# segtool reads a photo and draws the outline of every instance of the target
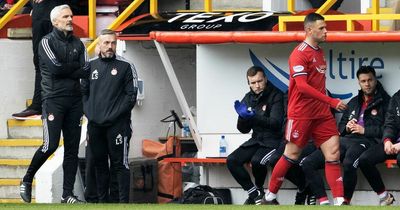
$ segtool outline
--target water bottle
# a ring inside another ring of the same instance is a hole
[[[182,119],[182,127],[183,125],[181,132],[181,137],[190,137],[190,132],[189,123],[185,116],[183,114]]]
[[[222,135],[220,139],[219,146],[219,156],[222,157],[227,157],[227,153],[228,145],[226,139],[224,135]]]

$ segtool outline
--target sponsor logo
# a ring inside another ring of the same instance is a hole
[[[183,23],[214,23],[218,22],[231,23],[236,19],[237,19],[237,21],[242,23],[255,22],[269,17],[274,14],[271,12],[261,12],[253,13],[247,12],[228,15],[223,14],[225,13],[219,13],[212,12],[208,13],[177,13],[177,16],[172,18],[167,21],[171,23],[178,20],[184,18],[188,18],[183,21]],[[186,17],[189,16],[193,16],[189,18]]]
[[[228,15],[224,13],[210,12],[207,13],[177,13],[175,17],[169,19],[168,23],[180,22],[182,24],[179,28],[182,30],[216,30],[223,28],[225,24],[238,23],[251,23],[263,20],[273,15],[273,12],[255,12],[257,13],[250,12],[236,13]]]
[[[293,69],[294,72],[300,72],[304,70],[304,67],[300,65],[296,65],[298,66],[294,66]]]

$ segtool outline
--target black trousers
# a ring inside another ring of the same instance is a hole
[[[94,161],[93,155],[88,145],[86,148],[86,153],[85,157],[86,161],[85,174],[85,200],[90,203],[106,202],[108,198],[109,203],[119,203],[119,194],[118,183],[116,175],[115,170],[111,169],[109,170],[108,164],[102,167],[96,169]],[[99,195],[97,188],[97,175],[96,171],[107,171],[108,169],[110,172],[110,184],[109,195],[105,194]]]
[[[126,117],[123,117],[110,126],[98,126],[90,122],[88,125],[88,144],[93,156],[96,176],[97,188],[99,198],[99,202],[110,202],[109,193],[110,173],[108,165],[108,159],[110,159],[111,169],[115,170],[116,178],[118,183],[119,195],[119,203],[129,203],[129,185],[130,177],[128,161],[129,142],[131,135],[130,118]]]
[[[341,159],[343,166],[343,174],[344,194],[345,198],[351,199],[353,195],[357,181],[357,171],[359,160],[360,155],[367,150],[368,147],[370,147],[370,141],[364,138],[354,138],[340,137],[340,149]],[[303,158],[301,162],[301,166],[307,178],[307,182],[310,186],[311,189],[318,199],[319,198],[326,197],[327,195],[325,191],[324,182],[319,170],[324,168],[325,164],[325,159],[323,154],[321,150],[317,150],[307,157]]]
[[[36,110],[40,110],[42,101],[41,96],[41,72],[39,62],[38,50],[39,44],[42,38],[46,35],[52,31],[53,27],[50,20],[36,19],[32,20],[32,35],[33,57],[33,61],[35,69],[35,76],[34,93],[31,106],[28,108]]]
[[[392,155],[387,155],[384,150],[384,143],[380,143],[372,146],[360,156],[359,161],[359,165],[362,172],[366,178],[372,188],[376,193],[380,193],[384,191],[386,189],[381,176],[380,173],[376,167],[377,163],[383,163],[385,160],[390,159],[397,159],[397,163],[400,168],[400,154]]]
[[[252,146],[244,147],[240,147],[230,154],[227,159],[227,166],[235,180],[241,185],[243,189],[247,191],[247,190],[251,189],[254,185],[247,170],[245,169],[244,164],[250,162],[252,166],[252,173],[254,177],[255,183],[256,188],[263,188],[264,183],[266,179],[267,171],[267,167],[269,166],[273,167],[282,155],[284,151],[285,147],[284,141],[278,148],[264,147],[257,144]],[[294,165],[288,172],[285,177],[287,179],[297,186],[302,191],[305,187],[305,178],[303,173],[301,169],[298,165]],[[310,153],[316,149],[313,145],[309,145],[302,151],[302,156]]]
[[[245,147],[241,146],[231,153],[227,158],[227,166],[230,172],[236,181],[241,185],[243,189],[247,191],[251,189],[254,185],[249,174],[244,166],[247,163],[251,163],[251,167],[252,173],[254,177],[255,183],[256,188],[263,188],[267,173],[267,167],[275,164],[278,158],[273,157],[277,155],[277,148],[260,146],[258,143],[253,145]]]
[[[347,199],[351,199],[354,193],[355,188],[357,183],[357,171],[359,164],[359,158],[371,145],[375,143],[365,138],[352,138],[340,137],[340,148],[341,158],[343,169],[343,177],[344,197]]]
[[[32,182],[34,176],[39,169],[50,156],[55,152],[59,145],[60,137],[62,131],[64,139],[63,182],[63,198],[73,194],[73,189],[77,172],[78,160],[78,153],[81,131],[81,121],[83,113],[82,108],[82,101],[81,97],[58,97],[44,100],[42,107],[43,131],[43,143],[35,153],[26,174],[23,179],[24,182]]]

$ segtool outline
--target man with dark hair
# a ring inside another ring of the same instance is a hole
[[[374,68],[370,66],[361,66],[357,72],[357,77],[360,88],[358,95],[352,98],[348,104],[348,109],[344,111],[339,126],[340,136],[340,153],[344,171],[343,175],[344,191],[344,195],[345,203],[349,204],[353,195],[357,181],[357,171],[360,155],[369,148],[377,143],[382,136],[384,120],[388,104],[390,97],[384,89],[380,82],[376,78],[376,74]],[[318,199],[321,205],[328,205],[329,201],[324,188],[324,184],[318,170],[323,168],[324,158],[321,151],[317,149],[314,153],[302,160],[302,166],[304,171],[313,191]]]
[[[36,115],[40,115],[42,112],[41,79],[42,80],[40,65],[39,62],[39,53],[38,55],[39,44],[43,37],[52,31],[53,27],[52,23],[50,20],[50,11],[55,7],[66,2],[63,0],[31,0],[32,10],[32,39],[33,57],[33,61],[35,69],[35,77],[34,92],[32,100],[32,104],[26,109],[18,113],[11,114],[13,117],[19,119],[23,119],[30,116]]]
[[[325,168],[327,181],[331,188],[335,201],[335,205],[341,205],[343,201],[343,185],[341,176],[338,129],[337,130],[336,122],[331,113],[330,107],[334,108],[341,111],[348,107],[341,100],[332,98],[327,95],[325,83],[326,81],[325,73],[327,68],[323,51],[318,45],[325,41],[327,32],[325,20],[321,15],[314,13],[307,15],[304,21],[304,26],[306,34],[305,40],[296,47],[290,56],[289,61],[290,74],[288,98],[288,115],[286,125],[285,138],[288,142],[283,155],[279,160],[273,170],[269,186],[269,191],[265,196],[264,204],[279,204],[277,200],[277,193],[284,179],[285,175],[290,168],[297,163],[302,150],[309,140],[313,139],[315,145],[321,149],[325,157]]]
[[[43,102],[42,116],[43,122],[43,144],[36,152],[21,183],[20,190],[20,195],[25,202],[31,202],[32,181],[37,171],[51,155],[55,152],[59,145],[61,130],[64,138],[63,184],[62,203],[83,203],[73,195],[73,190],[78,164],[78,153],[81,130],[81,120],[83,115],[82,106],[82,100],[79,79],[88,77],[89,69],[89,64],[85,47],[78,37],[73,36],[72,31],[73,31],[72,20],[73,15],[69,5],[61,5],[54,8],[50,14],[51,20],[54,27],[53,31],[44,37],[40,43],[38,51],[40,60],[40,65],[42,78],[41,83],[41,87]]]
[[[284,116],[283,97],[283,93],[269,82],[268,82],[263,69],[257,66],[251,66],[247,72],[247,80],[250,90],[244,97],[241,102],[235,101],[234,107],[238,115],[237,128],[242,133],[248,133],[253,129],[252,137],[229,155],[227,158],[227,166],[235,180],[241,185],[243,189],[247,191],[249,197],[244,204],[254,204],[259,205],[265,193],[263,187],[266,178],[268,165],[271,165],[271,158],[275,155],[276,151],[280,144],[282,137],[282,128]],[[244,165],[250,162],[251,164],[252,173],[255,180],[254,185]]]
[[[235,179],[248,193],[248,198],[245,203],[249,205],[253,204],[259,205],[265,193],[263,187],[266,178],[268,165],[273,167],[283,152],[284,146],[282,139],[282,130],[283,120],[285,115],[283,93],[268,81],[262,68],[255,66],[251,66],[248,70],[246,75],[250,90],[244,97],[241,102],[235,101],[235,109],[238,114],[237,128],[242,133],[248,133],[253,130],[252,137],[228,156],[227,161],[228,168]],[[300,168],[294,167],[286,177],[299,188],[299,192],[301,192],[303,196],[296,196],[296,204],[304,204],[307,194],[305,194],[305,179]],[[251,163],[251,168],[255,181],[254,185],[249,174],[244,166],[247,163]]]
[[[116,45],[117,41],[115,32],[107,29],[101,32],[98,45],[100,51],[98,57],[90,62],[91,69],[89,78],[82,80],[83,92],[84,112],[89,121],[88,126],[88,145],[92,156],[97,178],[96,181],[99,202],[109,202],[109,191],[110,175],[108,170],[104,171],[96,170],[105,167],[110,168],[115,170],[116,178],[118,183],[119,195],[119,203],[129,203],[129,182],[130,178],[128,161],[129,141],[131,137],[131,111],[136,103],[137,89],[137,76],[135,68],[128,62],[116,55]],[[108,167],[108,162],[109,158],[111,166]]]
[[[397,165],[400,165],[400,111],[400,90],[394,94],[390,100],[388,108],[385,119],[383,130],[383,135],[380,142],[370,148],[361,155],[359,159],[359,165],[362,172],[366,178],[372,188],[377,194],[379,197],[381,206],[392,205],[395,199],[392,194],[387,192],[380,173],[376,167],[377,163],[382,163],[388,159],[397,159]]]

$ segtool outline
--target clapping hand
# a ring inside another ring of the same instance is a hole
[[[237,99],[234,104],[234,107],[239,116],[244,119],[248,119],[252,118],[255,114],[254,111],[252,111],[248,110],[248,108],[245,104],[240,102]]]

